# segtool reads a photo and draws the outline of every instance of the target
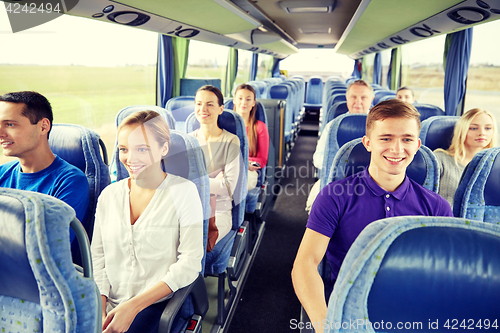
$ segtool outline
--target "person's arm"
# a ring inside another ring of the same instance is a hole
[[[321,277],[318,272],[318,266],[325,255],[330,238],[308,228],[307,227],[302,240],[293,266],[292,275],[292,280],[295,292],[301,303],[308,315],[312,323],[319,323],[313,327],[320,327],[315,331],[319,333],[323,332],[322,325],[323,321],[326,317],[327,313],[327,307],[324,292],[324,285]]]
[[[269,151],[269,133],[267,127],[265,123],[257,120],[256,127],[258,139],[257,140],[257,149],[255,157],[249,157],[249,160],[252,161],[258,162],[263,169],[267,164],[268,157]]]
[[[166,283],[160,281],[150,289],[143,293],[136,296],[125,302],[120,304],[107,314],[105,321],[103,323],[103,333],[107,333],[126,332],[139,312],[173,292]]]
[[[325,126],[317,143],[316,149],[313,155],[313,164],[316,168],[321,169],[322,169],[325,152],[327,141],[328,133],[331,126],[331,122]]]
[[[224,196],[228,195],[228,188],[227,184],[229,184],[230,194],[233,194],[239,180],[241,156],[240,151],[240,142],[237,136],[233,136],[229,142],[225,142],[228,146],[226,152],[226,156],[220,157],[225,159],[224,171],[219,174],[216,178],[210,178],[210,193],[214,193],[218,195],[222,195]]]

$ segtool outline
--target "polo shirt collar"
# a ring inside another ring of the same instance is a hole
[[[403,183],[393,192],[389,192],[383,189],[375,182],[371,176],[368,171],[368,166],[362,173],[362,178],[367,186],[374,195],[379,197],[384,195],[388,193],[390,194],[398,200],[402,200],[405,196],[410,185],[410,181],[406,173]]]

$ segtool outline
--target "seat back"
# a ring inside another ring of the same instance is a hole
[[[391,90],[377,90],[379,91],[375,91],[374,98],[372,104],[375,105],[379,103],[383,97],[391,96],[391,98],[395,98],[396,96],[396,92]]]
[[[75,218],[75,212],[70,206],[59,200],[50,196],[34,192],[3,188],[0,191],[0,287],[0,307],[2,311],[0,326],[1,332],[76,332],[80,333],[101,331],[101,316],[100,293],[93,279],[91,266],[89,242],[82,224]],[[71,258],[71,246],[69,240],[69,230],[70,224],[85,255],[83,259],[83,276],[76,270]]]
[[[445,150],[450,147],[453,136],[454,128],[456,123],[460,117],[456,116],[433,116],[423,120],[421,126],[420,137],[422,144],[426,146],[433,151],[438,148],[445,149]]]
[[[291,88],[287,85],[283,84],[279,84],[271,87],[269,91],[269,97],[272,99],[276,99],[285,100],[286,103],[285,108],[284,130],[285,136],[285,141],[287,142],[291,141],[291,135],[293,120],[293,101],[291,92]]]
[[[110,178],[108,166],[108,159],[106,147],[100,137],[97,133],[80,125],[68,124],[53,124],[49,139],[49,145],[52,151],[67,162],[77,167],[85,173],[89,184],[89,205],[85,221],[81,221],[90,239],[92,237],[97,200],[101,192],[106,186],[110,184]]]
[[[342,323],[357,322],[356,332],[402,331],[403,327],[396,327],[396,323],[411,324],[404,329],[414,331],[435,329],[439,331],[447,324],[452,327],[456,318],[458,325],[464,321],[469,325],[471,321],[476,323],[488,320],[490,325],[498,319],[498,296],[500,292],[500,255],[500,226],[460,218],[444,217],[407,216],[389,218],[376,221],[368,225],[358,236],[345,257],[328,304],[327,321],[338,325],[325,330],[325,332],[339,332],[338,328]],[[391,330],[387,329],[387,323],[392,323]],[[384,329],[380,326],[382,322],[386,323]]]
[[[173,116],[171,111],[169,111],[162,107],[153,105],[135,105],[129,106],[124,108],[120,110],[115,118],[115,124],[117,128],[124,118],[135,112],[151,110],[156,112],[160,114],[166,121],[170,129],[176,129],[176,121]]]
[[[420,113],[420,117],[421,121],[423,121],[428,118],[434,116],[443,116],[445,115],[444,111],[440,108],[436,106],[428,104],[421,104],[415,103],[414,106],[418,111]]]
[[[346,102],[346,96],[344,92],[340,92],[338,93],[332,93],[328,98],[328,102],[327,100],[325,108],[324,117],[321,117],[320,122],[319,133],[321,134],[325,125],[327,124],[326,120],[328,119],[328,110],[335,104],[341,102]],[[346,106],[347,108],[347,103]]]
[[[207,254],[207,258],[205,266],[205,274],[212,275],[216,275],[225,271],[228,265],[231,250],[237,231],[242,224],[244,219],[247,191],[248,143],[244,121],[237,113],[231,110],[224,110],[222,114],[218,116],[218,124],[219,128],[224,129],[238,137],[240,141],[240,151],[241,155],[240,164],[240,172],[237,185],[234,191],[233,196],[232,221],[232,230],[221,240],[216,244],[212,251]],[[189,133],[201,127],[193,112],[186,121],[186,128]]]
[[[165,107],[169,111],[170,111],[176,123],[176,129],[182,132],[185,132],[185,122],[188,116],[194,111],[195,107],[195,96],[178,96],[180,97],[175,97],[168,100]]]
[[[323,121],[325,125],[332,120],[337,117],[348,112],[349,111],[347,107],[347,102],[343,101],[334,104],[329,108]]]
[[[367,151],[362,143],[362,139],[358,138],[348,142],[341,147],[337,153],[333,161],[328,178],[324,185],[337,180],[342,179],[361,171],[367,168],[370,162],[371,153]],[[439,188],[439,176],[438,161],[430,149],[422,145],[417,152],[406,170],[407,176],[425,188],[437,193]]]
[[[320,76],[314,76],[309,79],[307,86],[306,99],[306,103],[311,104],[322,104],[323,82]]]
[[[323,188],[326,185],[332,164],[337,153],[341,146],[354,139],[363,137],[365,133],[367,115],[363,114],[347,114],[340,115],[340,116],[332,120],[332,126],[329,127],[329,132],[322,133],[322,135],[327,135],[327,139],[321,171],[321,182]]]
[[[500,147],[483,150],[477,153],[465,169],[460,183],[456,191],[454,200],[453,211],[455,216],[496,224],[500,224],[500,196],[498,195],[500,186]]]

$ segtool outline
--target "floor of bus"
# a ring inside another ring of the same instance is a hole
[[[262,332],[278,332],[291,331],[290,322],[294,319],[298,321],[300,317],[300,304],[294,292],[291,280],[291,271],[298,248],[304,232],[308,215],[304,210],[308,193],[314,182],[314,168],[312,164],[312,157],[316,146],[317,138],[318,120],[317,116],[307,115],[301,126],[301,130],[294,146],[286,169],[280,182],[281,188],[275,200],[273,209],[267,214],[265,232],[249,274],[234,315],[230,324],[224,331],[229,333]],[[214,294],[209,296],[211,300],[209,313],[204,321],[203,332],[210,332],[210,327],[206,323],[212,321],[215,317],[216,306]],[[216,290],[217,281],[206,280],[209,293]]]

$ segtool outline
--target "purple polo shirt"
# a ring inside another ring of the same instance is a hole
[[[332,281],[336,279],[345,256],[355,239],[366,226],[372,222],[381,219],[390,217],[415,215],[420,216],[453,216],[450,206],[447,201],[436,193],[426,189],[406,176],[402,184],[393,192],[388,192],[376,184],[369,174],[367,169],[349,177],[329,184],[322,189],[313,204],[306,227],[330,238],[326,254],[327,259],[330,264]]]

